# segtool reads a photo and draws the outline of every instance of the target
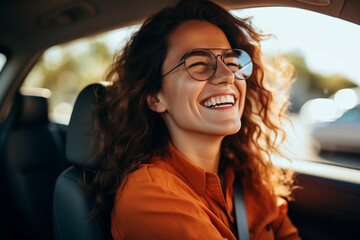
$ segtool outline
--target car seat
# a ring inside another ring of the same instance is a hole
[[[72,165],[61,174],[57,179],[54,193],[53,211],[55,240],[69,240],[73,239],[80,240],[84,239],[89,240],[111,239],[110,228],[110,216],[98,215],[94,218],[88,219],[90,213],[92,209],[92,199],[86,196],[79,184],[85,173],[87,181],[93,176],[98,164],[97,160],[89,162],[93,157],[93,152],[91,142],[92,135],[94,128],[94,115],[92,111],[97,103],[101,102],[105,94],[105,87],[100,84],[92,84],[83,89],[76,100],[68,128],[66,142],[66,157],[68,162]]]
[[[55,183],[57,177],[66,167],[64,152],[64,145],[59,132],[55,124],[49,122],[48,115],[48,111],[47,98],[43,96],[25,95],[18,93],[15,98],[11,111],[2,129],[1,136],[1,187],[3,195],[3,201],[6,206],[3,210],[2,216],[5,226],[5,237],[11,239],[19,238],[34,239],[48,239],[53,236],[52,227],[52,213],[53,191]]]

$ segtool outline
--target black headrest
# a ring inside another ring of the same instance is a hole
[[[17,114],[15,126],[19,126],[23,127],[24,126],[28,126],[39,125],[48,123],[48,111],[47,98],[42,96],[31,96],[23,95],[19,94],[18,98],[19,104],[18,114]]]
[[[98,165],[98,161],[93,158],[94,151],[92,147],[92,140],[94,128],[94,115],[93,111],[96,104],[101,103],[105,95],[105,87],[100,84],[91,84],[82,90],[79,95],[75,103],[74,107],[68,127],[67,131],[66,146],[66,154],[67,160],[71,163],[75,165],[91,168],[96,168]]]

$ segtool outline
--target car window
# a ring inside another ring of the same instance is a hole
[[[105,79],[106,71],[111,63],[115,52],[121,50],[134,31],[138,30],[138,26],[130,26],[108,32],[102,34],[81,39],[47,49],[26,78],[22,86],[22,92],[27,93],[36,91],[41,93],[44,88],[51,91],[48,98],[49,104],[49,117],[51,121],[64,124],[68,124],[74,103],[79,92],[86,86],[91,83],[103,81]]]
[[[284,7],[268,7],[264,8],[253,8],[233,11],[234,14],[240,17],[251,17],[254,25],[265,34],[275,34],[261,44],[267,64],[271,64],[275,58],[281,57],[295,67],[294,82],[290,92],[291,103],[289,116],[293,123],[286,126],[288,140],[284,147],[288,157],[293,160],[308,160],[360,169],[359,155],[360,151],[360,128],[359,109],[354,107],[360,103],[360,91],[358,86],[360,82],[360,69],[358,65],[358,57],[360,53],[360,26],[329,16],[300,9]],[[336,130],[333,123],[351,119],[354,123],[350,131],[343,131],[338,123]],[[335,151],[339,157],[329,157],[328,151]],[[351,151],[351,158],[343,157]],[[342,144],[337,144],[340,140]]]
[[[4,56],[6,55],[0,52],[0,72],[1,72],[7,60],[6,56]]]

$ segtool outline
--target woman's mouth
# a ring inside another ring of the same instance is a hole
[[[222,96],[217,96],[211,97],[203,101],[202,105],[209,108],[218,108],[233,107],[235,102],[235,99],[233,95],[220,95]]]

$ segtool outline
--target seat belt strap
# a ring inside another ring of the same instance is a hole
[[[249,236],[249,232],[247,218],[245,204],[244,195],[242,187],[242,183],[241,178],[237,173],[233,186],[233,197],[234,201],[235,215],[237,226],[237,230],[239,238],[239,240],[250,240]]]

